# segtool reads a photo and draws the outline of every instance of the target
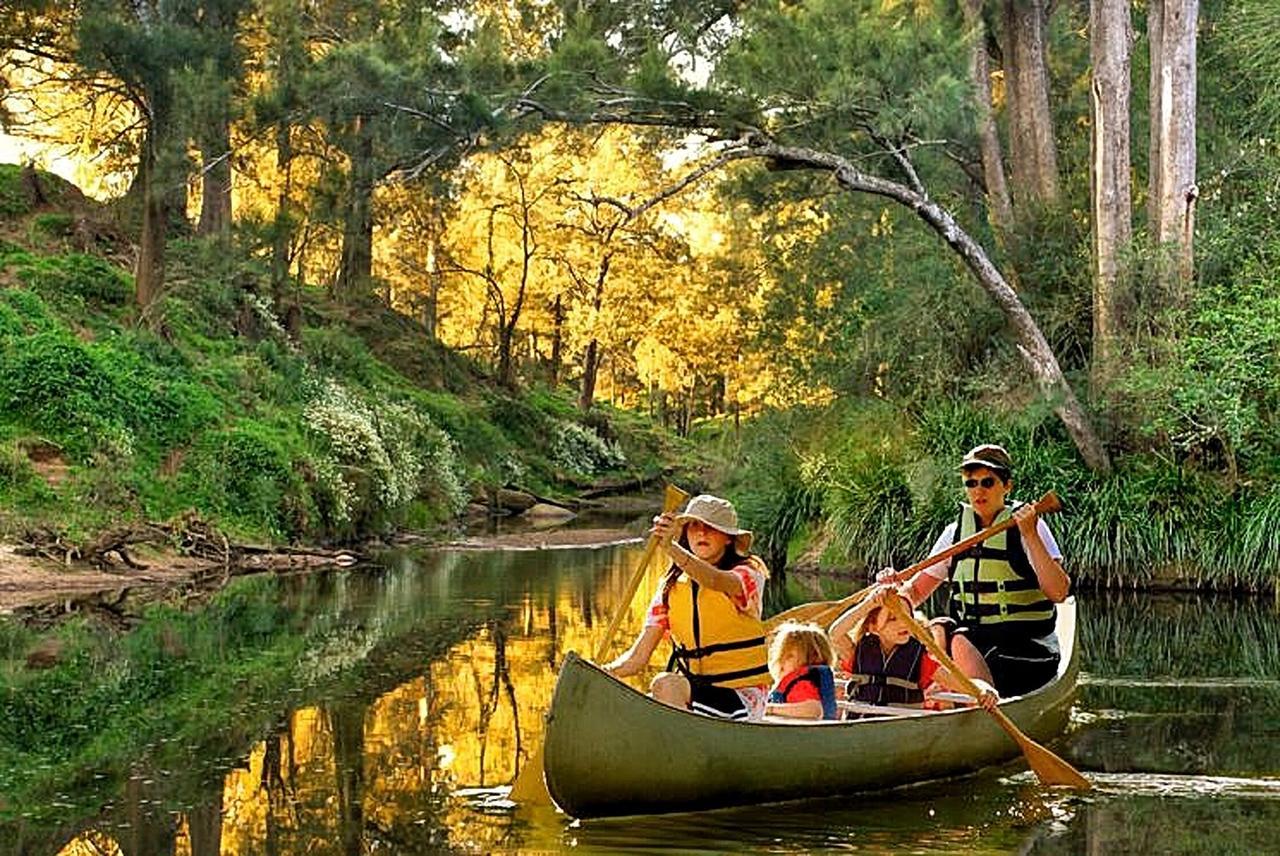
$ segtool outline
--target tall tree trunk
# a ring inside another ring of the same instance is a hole
[[[830,172],[841,186],[850,191],[875,195],[895,201],[915,213],[957,254],[1000,309],[1012,331],[1017,349],[1059,417],[1087,466],[1096,471],[1107,472],[1111,467],[1109,456],[1078,399],[1066,379],[1049,343],[1017,295],[983,249],[959,224],[951,213],[926,195],[903,185],[864,173],[849,160],[834,154],[805,148],[764,143],[754,143],[741,149],[721,155],[719,162],[751,158],[764,158]]]
[[[1013,210],[1006,178],[1004,160],[998,129],[992,106],[991,76],[987,46],[987,33],[982,13],[984,0],[963,0],[962,6],[971,41],[969,70],[974,91],[974,103],[988,205],[988,218],[995,232],[1004,241],[1013,225]]]
[[[426,287],[422,307],[422,322],[428,336],[433,340],[437,339],[439,307],[439,296],[443,278],[440,268],[442,222],[433,205],[429,218],[427,230]]]
[[[585,354],[582,385],[579,400],[579,410],[585,414],[591,409],[594,399],[599,367],[599,349],[598,340],[593,336]],[[598,323],[599,316],[603,303],[603,299],[613,251],[611,250],[604,255],[598,270],[593,299],[593,325]]]
[[[367,117],[359,116],[355,121],[356,142],[351,155],[350,195],[344,226],[341,262],[337,285],[339,297],[348,300],[368,292],[372,275],[372,257],[373,219],[372,204],[374,185],[373,138]]]
[[[1161,124],[1162,102],[1161,96],[1164,58],[1163,32],[1164,8],[1165,0],[1148,0],[1147,30],[1149,63],[1148,90],[1148,117],[1149,131],[1148,154],[1148,187],[1147,212],[1150,237],[1154,240],[1158,240],[1160,218],[1161,180]]]
[[[565,317],[562,295],[557,294],[552,304],[551,310],[552,320],[552,342],[550,360],[550,385],[554,388],[559,385],[563,356],[563,329]]]
[[[1118,347],[1126,326],[1124,299],[1128,289],[1128,270],[1123,258],[1131,241],[1130,134],[1130,84],[1132,29],[1128,0],[1091,0],[1090,23],[1092,74],[1092,147],[1091,180],[1094,278],[1093,305],[1092,377],[1096,388],[1100,388],[1115,375]]]
[[[1159,100],[1159,124],[1152,129],[1159,134],[1159,208],[1155,236],[1160,245],[1171,249],[1173,269],[1180,297],[1184,297],[1194,271],[1194,216],[1198,190],[1196,183],[1196,69],[1198,0],[1165,0],[1162,4],[1160,67]]]
[[[201,210],[196,233],[201,236],[224,236],[229,232],[232,218],[232,175],[230,159],[230,127],[229,120],[225,114],[218,118],[201,144],[202,178]]]
[[[515,323],[499,322],[498,355],[498,379],[500,383],[510,389],[514,389],[516,385],[513,352],[513,343],[515,331]]]
[[[140,244],[135,270],[135,297],[137,308],[145,315],[162,290],[165,270],[166,209],[164,192],[157,174],[159,162],[157,132],[155,128],[149,125],[144,136],[143,151],[140,158],[142,213]]]
[[[290,124],[282,119],[276,125],[275,131],[276,149],[276,167],[282,178],[272,231],[272,295],[276,314],[283,322],[286,330],[295,341],[301,336],[301,312],[296,296],[291,295],[289,288],[293,231],[293,222],[291,212],[291,186],[293,151]]]
[[[598,341],[593,338],[588,344],[584,355],[582,383],[578,403],[579,410],[584,414],[590,411],[594,401],[595,391],[599,367],[599,348]]]
[[[1056,148],[1049,102],[1049,85],[1045,51],[1047,20],[1045,0],[1003,0],[1003,19],[1005,35],[1004,60],[1009,117],[1011,175],[1015,196],[1022,203],[1048,204],[1057,201],[1059,193]]]

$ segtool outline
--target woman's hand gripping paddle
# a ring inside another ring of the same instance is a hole
[[[510,800],[526,805],[544,804],[551,805],[552,801],[545,785],[543,744],[538,742],[513,782],[509,796]],[[650,535],[643,554],[630,579],[624,594],[596,651],[595,662],[601,661],[608,652],[614,636],[635,595],[649,564],[659,547],[659,538]],[[689,494],[669,484],[665,490],[663,512],[674,512],[680,509],[689,498]]]

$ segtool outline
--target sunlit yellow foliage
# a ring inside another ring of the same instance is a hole
[[[19,135],[0,142],[0,163],[14,154],[75,183],[87,195],[101,200],[117,197],[126,192],[134,173],[134,155],[140,140],[139,114],[134,104],[118,95],[105,93],[87,98],[82,81],[84,70],[43,59],[17,54],[10,90],[3,99],[3,111],[15,119],[14,133]]]
[[[95,831],[90,831],[76,837],[58,852],[57,856],[123,856],[124,851],[115,839],[101,832]]]

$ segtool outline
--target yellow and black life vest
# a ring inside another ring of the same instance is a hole
[[[740,612],[729,595],[702,587],[684,575],[667,589],[666,598],[673,646],[672,665],[692,682],[734,688],[764,685],[769,682],[765,637],[766,629],[761,619]]]
[[[1020,531],[1015,527],[1011,527],[954,558],[951,562],[949,615],[961,624],[1008,632],[1022,638],[1038,636],[1054,632],[1056,613],[1054,605],[1044,593],[1022,545]],[[972,506],[963,503],[955,534],[955,543],[981,530]],[[1002,522],[1010,518],[1018,504],[1002,509],[992,523]]]
[[[925,647],[917,640],[912,638],[896,646],[886,659],[879,636],[873,633],[866,633],[859,641],[851,661],[849,692],[854,700],[866,703],[880,705],[921,706],[924,700],[920,677]]]

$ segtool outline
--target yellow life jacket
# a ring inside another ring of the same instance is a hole
[[[703,587],[683,575],[669,588],[666,597],[673,648],[672,665],[692,682],[734,688],[769,684],[765,625],[759,618],[740,612],[730,595]]]
[[[949,614],[961,624],[989,627],[998,626],[1022,637],[1032,637],[1054,632],[1056,613],[1054,605],[1040,588],[1038,579],[1023,548],[1019,529],[1010,527],[952,560]],[[953,544],[981,530],[971,506],[963,503]],[[1011,517],[1018,504],[1002,509],[992,523],[1003,522]]]

